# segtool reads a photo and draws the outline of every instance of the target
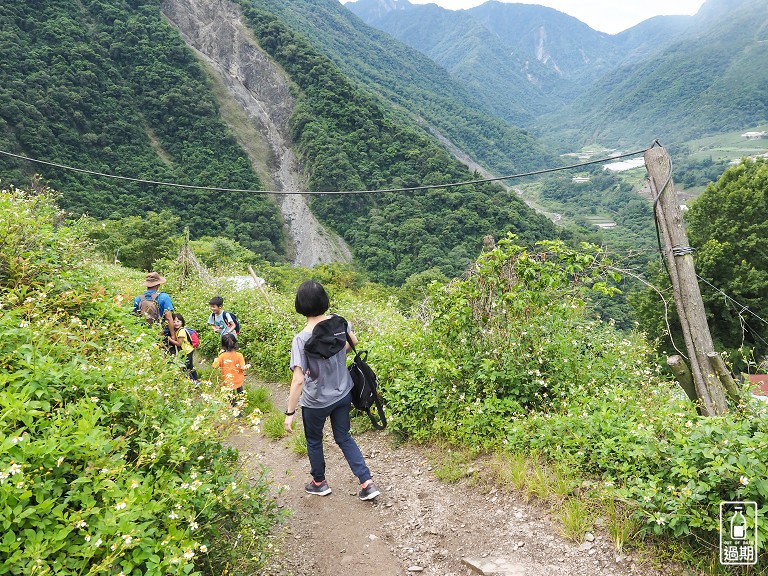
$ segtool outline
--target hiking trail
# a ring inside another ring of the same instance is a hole
[[[435,478],[436,457],[444,450],[408,444],[397,445],[389,432],[369,431],[356,435],[353,420],[353,432],[382,495],[370,503],[357,499],[358,484],[326,426],[325,452],[328,482],[334,492],[324,497],[305,494],[303,485],[310,480],[308,459],[291,451],[291,439],[270,440],[262,433],[248,428],[229,437],[227,444],[239,450],[245,470],[255,479],[261,465],[266,466],[279,505],[293,514],[276,531],[276,551],[265,576],[389,576],[417,574],[428,576],[466,576],[473,574],[508,576],[556,576],[632,575],[657,576],[674,572],[669,566],[661,572],[638,560],[633,553],[618,553],[604,528],[597,527],[579,544],[564,538],[549,509],[485,480],[482,461],[473,464],[481,480],[466,478],[450,485]],[[288,385],[260,384],[269,388],[274,405],[279,408],[286,403]],[[278,486],[287,487],[278,494]]]

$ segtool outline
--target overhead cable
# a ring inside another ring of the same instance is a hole
[[[720,289],[715,286],[707,280],[696,273],[697,278],[706,284],[714,290],[723,296],[726,300],[730,300],[732,302],[740,308],[739,315],[743,312],[747,312],[759,320],[764,324],[768,325],[768,321],[767,321],[754,312],[748,307],[745,305],[740,303]]]
[[[645,153],[644,149],[597,160],[593,160],[577,164],[505,176],[449,183],[399,188],[368,190],[336,191],[282,191],[227,188],[176,183],[143,179],[105,173],[37,159],[1,150],[0,154],[26,161],[91,175],[139,183],[180,188],[221,192],[229,192],[276,195],[349,195],[410,192],[442,188],[448,188],[521,178],[572,169],[638,155]]]

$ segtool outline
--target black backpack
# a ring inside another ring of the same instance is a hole
[[[387,424],[382,402],[378,392],[378,383],[376,375],[367,363],[368,352],[363,350],[358,353],[347,333],[346,338],[355,354],[354,359],[348,368],[353,382],[352,401],[354,407],[368,414],[374,428],[381,430],[385,429]],[[371,410],[375,406],[378,416],[378,420]]]
[[[314,326],[312,334],[305,344],[304,348],[307,353],[318,355],[325,359],[331,358],[343,349],[346,344],[346,336],[348,323],[343,317],[334,314],[328,319],[320,322]]]
[[[232,321],[235,325],[235,334],[239,336],[240,330],[240,323],[237,317],[234,313],[226,311],[222,311],[222,317],[225,323]],[[211,313],[210,319],[215,319],[215,314]]]

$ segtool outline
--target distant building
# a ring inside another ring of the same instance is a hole
[[[764,154],[759,154],[746,157],[754,161],[758,159],[759,158],[764,158],[768,160],[768,153],[762,153]],[[738,158],[730,161],[729,161],[728,165],[731,166],[740,164],[742,162],[742,158]]]
[[[572,178],[572,182],[577,184],[588,183],[592,180],[589,176],[575,176]]]
[[[768,137],[768,131],[759,131],[761,132],[753,131],[742,133],[741,136],[747,139],[757,139],[764,138]]]
[[[614,172],[621,172],[645,166],[645,162],[643,157],[626,160],[618,161],[603,165],[603,171],[608,170]]]

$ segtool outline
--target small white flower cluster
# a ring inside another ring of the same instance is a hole
[[[22,473],[22,467],[18,463],[12,462],[7,472],[0,472],[0,484],[4,484],[6,479],[17,475]]]
[[[198,414],[195,418],[190,428],[195,431],[199,429],[201,423],[205,420],[205,416],[202,414]]]

